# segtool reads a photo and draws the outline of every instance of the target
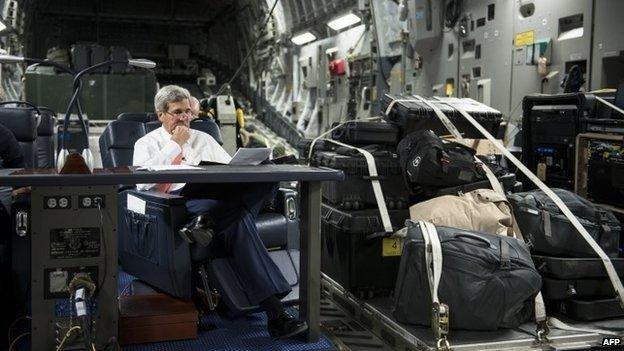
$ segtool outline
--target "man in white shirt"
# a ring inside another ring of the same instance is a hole
[[[253,183],[239,186],[240,192],[236,194],[229,194],[226,199],[187,199],[186,206],[190,218],[200,218],[194,221],[198,225],[195,245],[208,245],[212,250],[228,257],[250,301],[262,307],[267,313],[269,335],[274,338],[286,338],[294,336],[306,330],[307,325],[291,316],[283,307],[280,300],[290,292],[291,288],[279,269],[269,256],[259,236],[255,221],[256,217],[267,201],[275,196],[278,184],[268,183]],[[189,128],[189,123],[192,116],[191,97],[186,89],[173,85],[160,88],[155,97],[155,109],[162,126],[136,141],[134,149],[133,165],[140,166],[182,164],[186,165],[197,165],[202,161],[229,163],[231,157],[211,136],[203,132]],[[153,190],[178,194],[184,186],[183,182],[175,184],[137,184],[139,190]]]

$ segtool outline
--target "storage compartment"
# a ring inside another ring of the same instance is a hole
[[[366,208],[377,208],[377,202],[373,190],[367,162],[364,156],[355,150],[341,150],[348,155],[328,151],[318,152],[313,156],[312,165],[321,166],[342,170],[347,178],[343,181],[328,181],[322,183],[322,197],[332,204],[348,210],[354,210]],[[386,204],[389,209],[403,209],[408,207],[408,191],[405,185],[398,157],[394,153],[387,151],[374,151],[375,164]]]
[[[379,211],[375,209],[356,211],[342,211],[327,204],[322,204],[321,210],[322,218],[321,230],[322,240],[321,263],[322,271],[346,289],[362,297],[371,297],[375,295],[387,295],[394,289],[401,253],[401,240],[397,238],[385,238],[379,237],[367,239],[370,234],[383,231],[383,227]],[[404,226],[405,220],[409,218],[409,212],[405,210],[390,210],[389,214],[395,230]]]

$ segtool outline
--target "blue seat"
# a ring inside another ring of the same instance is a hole
[[[122,191],[119,195],[118,211],[119,259],[124,270],[151,285],[165,292],[178,297],[190,298],[196,285],[203,285],[204,289],[218,288],[231,313],[240,314],[257,311],[259,307],[251,305],[235,276],[225,272],[232,272],[232,268],[227,258],[220,258],[209,260],[206,248],[200,245],[190,244],[177,234],[179,229],[190,220],[187,216],[184,197],[150,191],[141,192],[131,189]],[[294,288],[298,283],[298,259],[291,259],[293,255],[298,257],[298,245],[293,238],[298,238],[298,224],[296,192],[288,189],[280,189],[276,198],[259,216],[256,222],[260,237],[267,248],[271,249],[269,253]],[[133,148],[135,141],[150,131],[158,127],[157,122],[145,122],[122,120],[116,120],[109,124],[100,138],[100,150],[104,167],[128,166],[132,164]],[[127,209],[128,197],[138,198],[146,202],[146,213],[137,213]],[[219,129],[210,127],[209,124],[217,125],[211,120],[202,120],[201,123],[192,123],[190,127],[203,126],[215,140],[220,140]],[[298,302],[298,289],[293,288],[293,293],[286,297],[285,303],[290,304]]]
[[[44,168],[51,168],[55,167],[54,129],[56,122],[56,113],[51,109],[43,107],[39,107],[40,113],[40,121],[37,129],[36,150],[37,167]]]
[[[153,121],[158,121],[158,118],[156,114],[152,112],[126,112],[122,113],[117,116],[117,120],[124,121],[133,121],[145,123]]]
[[[30,107],[0,107],[0,123],[13,132],[22,149],[24,156],[25,166],[28,168],[37,167],[37,148],[36,144],[37,136],[37,126],[38,120],[36,110]]]

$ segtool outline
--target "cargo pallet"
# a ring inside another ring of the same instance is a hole
[[[334,304],[342,308],[345,313],[365,327],[395,350],[406,351],[422,351],[437,350],[436,343],[430,328],[403,324],[396,321],[391,314],[393,300],[389,297],[375,298],[368,300],[360,300],[343,288],[329,277],[322,273],[321,283],[323,296],[332,300]],[[552,328],[549,335],[549,342],[539,343],[534,336],[536,324],[528,322],[515,329],[509,329],[494,331],[473,331],[451,330],[449,334],[450,350],[461,351],[506,350],[588,350],[593,347],[602,346],[603,340],[611,337],[589,332],[567,331]],[[624,318],[612,319],[587,323],[581,323],[559,318],[570,326],[581,328],[597,328],[618,331],[620,340],[624,337]]]

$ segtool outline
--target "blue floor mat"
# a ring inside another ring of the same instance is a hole
[[[266,329],[266,318],[264,313],[258,313],[232,319],[224,318],[214,313],[203,316],[199,328],[197,339],[155,343],[131,345],[122,348],[127,351],[164,351],[197,350],[207,351],[214,350],[240,351],[247,350],[286,351],[329,350],[336,350],[333,344],[322,334],[318,343],[311,344],[295,340],[285,340],[275,341],[271,340]],[[135,278],[124,272],[119,271],[119,295]],[[291,309],[292,314],[296,314],[297,310]]]

